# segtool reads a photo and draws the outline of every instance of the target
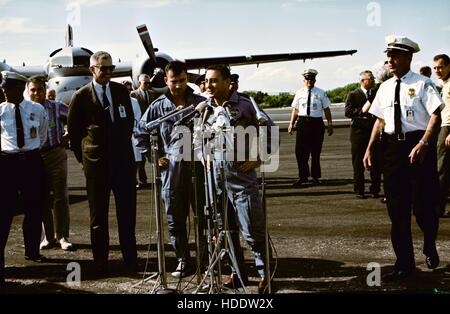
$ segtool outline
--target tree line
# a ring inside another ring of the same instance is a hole
[[[245,91],[244,93],[249,96],[252,96],[259,105],[263,108],[267,108],[290,107],[294,98],[294,94],[284,92],[277,95],[270,95],[264,92],[258,91]],[[327,91],[327,94],[332,104],[333,103],[340,103],[345,102],[348,93],[353,90],[359,87],[359,83],[358,82],[354,83],[348,84],[346,86],[337,88]]]

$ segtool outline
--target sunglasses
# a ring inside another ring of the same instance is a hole
[[[116,66],[115,65],[107,66],[96,65],[92,66],[95,67],[99,69],[100,69],[101,72],[112,71],[110,72],[114,71],[114,70]]]

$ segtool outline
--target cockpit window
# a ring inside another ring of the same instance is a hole
[[[88,56],[75,56],[73,57],[74,61],[74,66],[78,66],[89,67],[90,63],[90,57]]]
[[[54,67],[72,67],[73,65],[71,56],[56,56],[51,59],[51,66]]]

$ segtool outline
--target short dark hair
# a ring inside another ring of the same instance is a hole
[[[46,89],[46,81],[45,77],[37,75],[33,76],[31,76],[26,83],[26,87],[28,88],[29,84],[32,83],[37,84],[42,86],[45,91]]]
[[[211,65],[207,68],[207,72],[209,70],[215,70],[220,72],[223,79],[225,80],[227,79],[231,79],[231,74],[230,70],[228,66],[224,64],[217,64],[215,65]]]
[[[187,73],[187,67],[185,63],[181,61],[175,60],[177,61],[172,61],[168,63],[165,67],[165,74],[167,75],[169,71],[172,71],[175,76],[179,75],[184,72]]]
[[[432,73],[432,71],[431,67],[427,66],[423,66],[419,69],[419,73],[422,75],[429,77],[431,77]]]
[[[445,65],[449,65],[450,63],[450,57],[446,54],[440,54],[436,55],[433,59],[433,61],[437,61],[441,59],[443,60]]]

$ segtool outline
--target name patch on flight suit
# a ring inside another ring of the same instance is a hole
[[[230,115],[231,115],[230,119],[234,119],[235,120],[239,119],[241,115],[240,111],[238,107],[233,107],[231,108],[230,109]]]

